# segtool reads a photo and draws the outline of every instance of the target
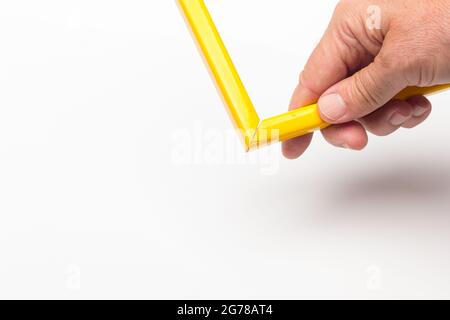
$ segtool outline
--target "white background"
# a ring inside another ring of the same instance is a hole
[[[388,138],[371,137],[370,146],[360,153],[332,148],[318,135],[308,153],[298,161],[282,160],[278,146],[245,157],[240,147],[230,151],[231,161],[220,161],[224,143],[209,136],[229,135],[230,123],[174,1],[20,0],[0,2],[0,297],[7,298],[316,298],[450,298],[450,202],[449,93],[434,97],[435,110],[429,122],[411,131],[403,130]],[[258,111],[265,117],[285,111],[298,74],[332,14],[335,1],[312,1],[212,0],[208,3]],[[184,154],[193,158],[179,158],[180,147],[184,147]],[[220,152],[211,156],[210,147]]]

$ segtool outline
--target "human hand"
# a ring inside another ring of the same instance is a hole
[[[320,113],[323,120],[334,125],[322,130],[323,137],[332,145],[357,150],[363,149],[368,143],[367,131],[380,136],[386,136],[401,128],[412,128],[422,123],[431,114],[431,103],[423,96],[412,97],[406,101],[392,100],[395,95],[405,88],[411,86],[426,87],[450,82],[450,0],[342,0],[338,4],[329,26],[318,46],[314,51],[301,74],[290,105],[290,110],[318,101]],[[283,154],[290,159],[299,158],[308,147],[312,138],[311,134],[286,141],[283,145]]]

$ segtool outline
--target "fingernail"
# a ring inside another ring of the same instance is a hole
[[[339,94],[330,94],[320,98],[318,103],[321,113],[327,118],[326,120],[336,121],[343,117],[347,110],[345,102]]]
[[[413,110],[413,116],[415,117],[419,117],[423,115],[427,112],[428,108],[427,108],[420,106],[415,106]]]
[[[408,116],[405,116],[399,113],[395,113],[390,119],[390,121],[391,125],[395,126],[399,126],[405,123],[409,118]]]
[[[349,145],[347,144],[343,144],[342,143],[341,148],[346,149],[350,149]]]

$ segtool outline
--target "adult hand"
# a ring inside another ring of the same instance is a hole
[[[389,135],[401,127],[412,128],[423,122],[431,113],[431,103],[423,96],[414,97],[404,101],[391,100],[395,95],[408,86],[416,86],[425,87],[450,82],[450,0],[341,0],[337,6],[330,24],[322,39],[310,58],[301,74],[291,102],[291,110],[318,101],[321,118],[332,125],[322,131],[323,135],[332,145],[361,151],[368,143],[367,131],[380,136]],[[287,158],[294,159],[302,155],[311,142],[312,134],[288,141],[283,144],[283,153]]]

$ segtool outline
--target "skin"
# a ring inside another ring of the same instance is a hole
[[[297,87],[294,92],[290,106],[290,110],[318,101],[321,117],[333,126],[322,130],[323,137],[334,146],[357,150],[362,150],[368,143],[368,132],[380,136],[386,136],[395,132],[400,128],[414,128],[426,120],[432,111],[431,102],[421,95],[404,101],[391,100],[397,93],[409,86],[419,86],[424,87],[446,83],[450,83],[450,0],[341,0],[337,6],[329,27],[301,73]],[[295,159],[301,156],[311,143],[312,134],[288,141],[283,144],[283,154],[290,159]],[[367,24],[369,18],[380,23],[376,24]],[[375,5],[380,15],[370,10]]]

